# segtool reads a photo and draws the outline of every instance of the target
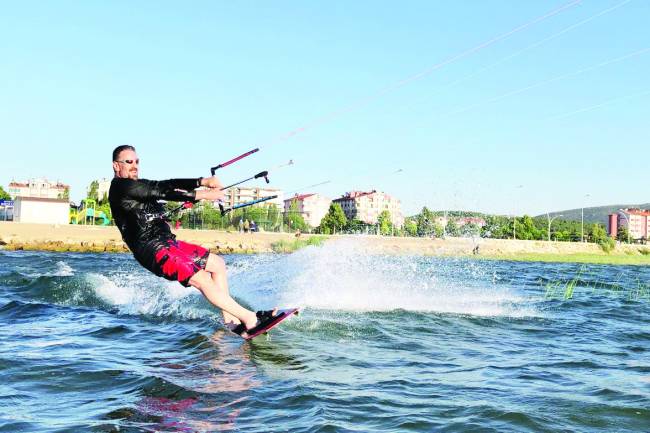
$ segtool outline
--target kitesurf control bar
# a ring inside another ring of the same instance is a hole
[[[226,162],[220,164],[214,167],[211,167],[211,172],[212,176],[214,176],[217,169],[223,168],[248,156],[260,150],[258,149],[260,148],[256,148],[232,159]]]
[[[252,205],[270,200],[279,197],[276,195],[272,195],[274,196],[269,196],[236,205],[233,206],[229,208],[224,208],[223,204],[219,202],[219,206],[220,210],[222,216],[231,211],[234,210]]]
[[[223,204],[219,203],[220,210],[222,215],[230,211],[252,205],[266,201],[278,197],[275,194],[274,196],[266,197],[260,199],[254,200],[236,205],[229,208],[224,208]],[[210,168],[212,176],[214,176],[216,171],[220,168],[222,168],[234,163],[260,150],[256,148],[230,160]],[[264,178],[267,184],[270,183],[268,176],[268,171],[263,171],[251,177],[221,188],[222,191],[233,187],[254,179]],[[161,216],[166,219],[171,215],[182,210],[191,208],[193,204],[190,202],[186,202],[176,208],[166,212]],[[294,161],[290,161],[287,165],[291,165]]]
[[[268,171],[264,171],[259,173],[254,176],[224,187],[220,190],[225,190],[230,188],[241,184],[250,180],[257,179],[263,177],[268,185],[270,182],[268,178]]]

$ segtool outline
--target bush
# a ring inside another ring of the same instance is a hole
[[[609,253],[614,249],[616,245],[616,241],[611,237],[607,237],[603,239],[601,239],[598,243],[598,244],[605,253]]]
[[[645,256],[650,255],[650,249],[648,248],[641,248],[637,251],[643,255]]]

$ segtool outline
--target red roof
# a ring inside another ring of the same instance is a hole
[[[300,201],[304,200],[304,199],[315,195],[315,193],[311,193],[309,194],[295,195],[295,196],[288,199],[283,200],[286,201],[291,201],[296,200]]]
[[[624,209],[623,211],[631,215],[648,216],[650,216],[650,210],[631,208],[629,209]]]
[[[48,187],[52,189],[62,189],[69,188],[69,185],[64,184],[60,182],[55,183],[57,184],[48,183]],[[30,184],[28,183],[11,182],[7,185],[10,187],[21,188],[26,188],[30,186]]]
[[[351,199],[359,198],[365,196],[374,194],[378,191],[374,190],[368,192],[356,191],[352,191],[347,193],[343,196],[339,198],[334,200],[335,201],[341,201]]]

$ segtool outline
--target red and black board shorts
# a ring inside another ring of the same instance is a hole
[[[200,246],[177,240],[167,240],[167,246],[158,250],[155,255],[155,260],[157,267],[157,274],[169,280],[178,281],[185,286],[189,286],[189,281],[198,271],[205,270],[210,251]]]

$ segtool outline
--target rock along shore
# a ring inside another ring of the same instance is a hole
[[[130,252],[116,227],[89,226],[79,225],[58,225],[0,222],[0,248],[11,250],[35,250],[65,252]],[[272,244],[281,240],[290,241],[296,238],[291,234],[285,233],[243,233],[207,230],[197,230],[181,229],[173,231],[179,239],[199,244],[215,252],[226,254],[249,253],[266,253],[273,252]]]

